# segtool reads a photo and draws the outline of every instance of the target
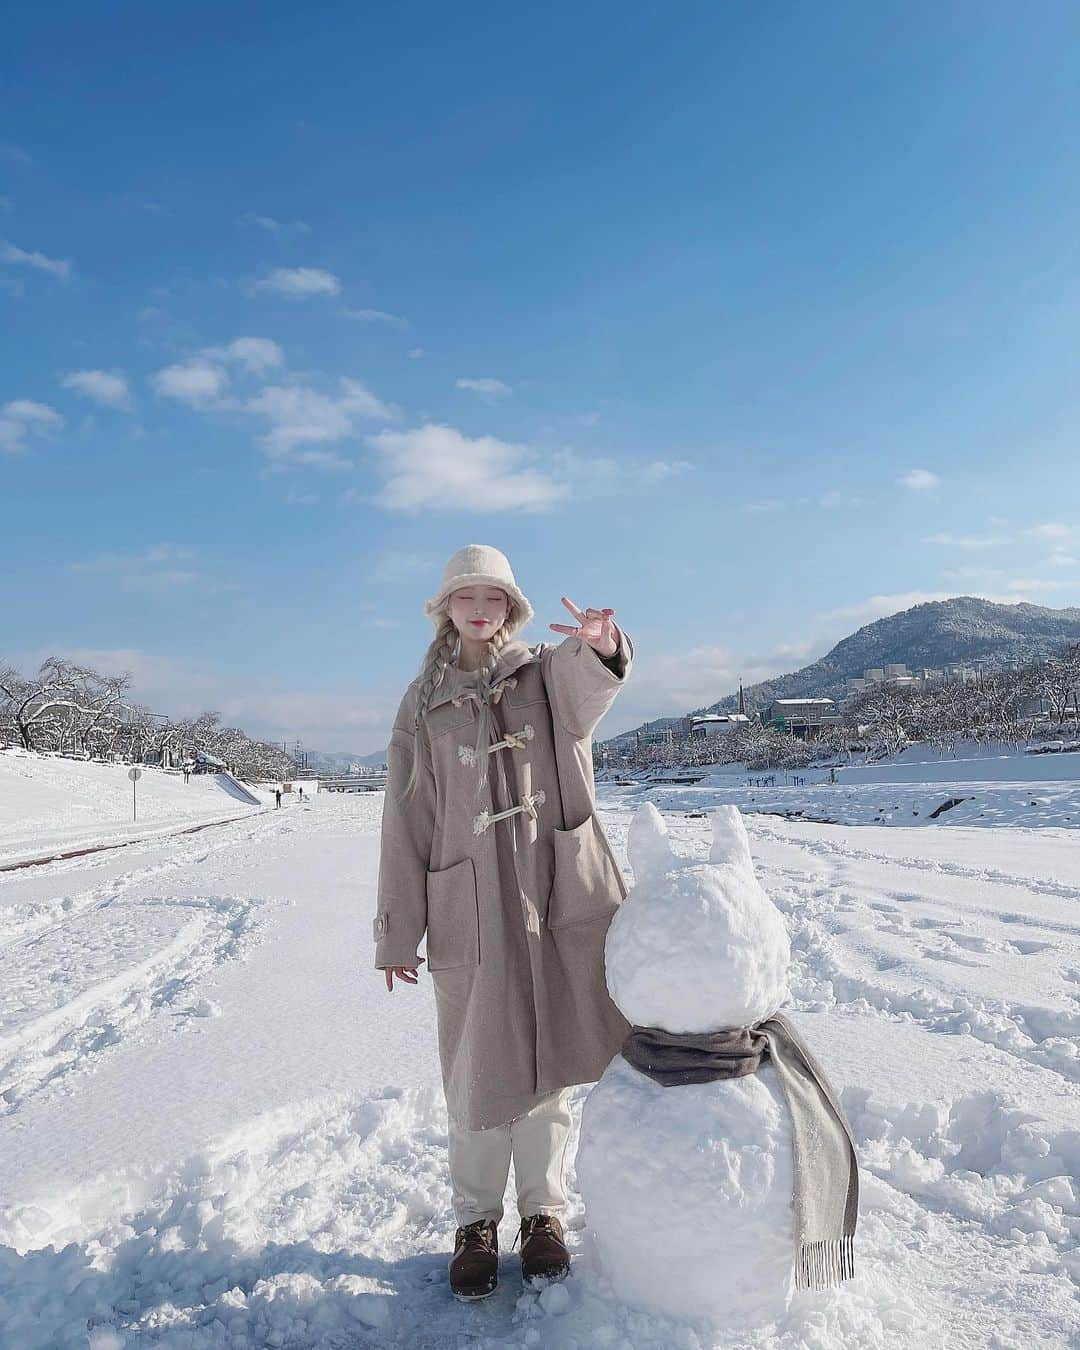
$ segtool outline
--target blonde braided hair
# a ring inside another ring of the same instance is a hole
[[[418,675],[419,682],[414,723],[414,750],[408,779],[402,797],[408,797],[415,787],[421,750],[420,724],[435,691],[449,667],[455,664],[459,645],[458,632],[447,607],[443,612],[435,637],[425,653]],[[484,655],[479,669],[481,686],[487,683],[494,671],[499,653],[520,626],[521,618],[518,608],[511,599],[506,618],[501,626],[486,642]]]

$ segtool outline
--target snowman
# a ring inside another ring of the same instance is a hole
[[[625,1043],[584,1103],[576,1174],[599,1259],[615,1293],[627,1302],[681,1318],[704,1319],[743,1329],[782,1318],[796,1288],[824,1288],[854,1274],[852,1244],[858,1208],[858,1171],[851,1131],[820,1066],[789,1021],[776,1011],[789,999],[790,943],[783,918],[757,881],[743,819],[734,805],[713,809],[711,853],[707,861],[679,857],[671,849],[663,817],[648,801],[632,817],[627,844],[635,885],[610,924],[606,945],[606,975],[611,996],[633,1028]]]

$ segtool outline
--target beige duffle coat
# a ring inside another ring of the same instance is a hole
[[[629,1027],[607,994],[603,948],[609,923],[628,888],[595,812],[591,734],[630,674],[634,644],[617,627],[618,650],[606,660],[575,635],[557,644],[511,641],[500,651],[486,698],[479,690],[479,674],[451,668],[436,689],[414,740],[417,680],[408,687],[396,716],[388,751],[388,779],[383,812],[375,932],[377,968],[417,966],[417,947],[426,934],[426,961],[434,982],[443,1083],[450,1116],[470,1130],[503,1124],[531,1109],[541,1097],[568,1085],[597,1081],[626,1036]],[[423,760],[410,798],[402,798],[416,743]],[[487,744],[487,783],[479,790],[479,755]]]

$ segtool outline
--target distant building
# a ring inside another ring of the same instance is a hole
[[[799,698],[775,699],[769,707],[768,717],[771,722],[782,718],[787,727],[794,735],[809,739],[827,726],[837,724],[840,720],[834,700],[826,697],[816,698]]]
[[[744,713],[737,712],[733,713],[695,715],[690,718],[689,736],[701,738],[723,734],[749,724],[750,718]]]
[[[194,756],[193,767],[192,771],[198,774],[203,773],[218,773],[228,770],[225,762],[203,750],[197,750]]]
[[[850,677],[845,682],[845,690],[842,701],[845,704],[871,686],[879,684],[890,688],[924,687],[951,679],[975,679],[975,672],[971,667],[953,666],[944,670],[924,667],[915,672],[909,671],[904,663],[889,663],[883,667],[866,669],[862,677]]]
[[[672,745],[674,740],[674,733],[671,727],[654,730],[643,730],[638,732],[636,738],[638,746],[659,745]]]

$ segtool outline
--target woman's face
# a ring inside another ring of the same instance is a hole
[[[464,587],[451,593],[449,600],[449,613],[459,633],[479,641],[488,640],[498,631],[508,616],[510,605],[508,594],[499,587],[486,585]]]

